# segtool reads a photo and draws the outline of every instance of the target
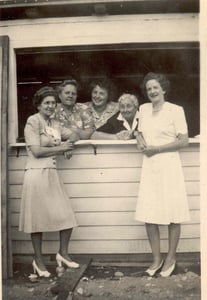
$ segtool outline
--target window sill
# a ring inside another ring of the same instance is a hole
[[[120,140],[81,140],[76,142],[75,145],[78,146],[86,145],[90,145],[92,146],[94,150],[94,154],[96,154],[96,150],[98,145],[136,145],[136,140],[134,139],[132,140],[126,140],[128,141]],[[19,152],[21,148],[25,147],[27,145],[24,143],[13,143],[8,145],[10,146],[8,147],[15,148],[16,148],[17,153],[17,157],[19,156]],[[189,138],[189,145],[200,145],[200,140],[197,136],[196,138]]]
[[[120,140],[81,140],[76,142],[75,145],[125,145],[130,144],[128,145],[136,144],[136,140],[134,139],[130,140],[126,140],[128,141]],[[189,144],[200,144],[200,139],[198,138],[189,138]],[[11,143],[13,144],[9,144],[10,147],[25,147],[25,143]]]

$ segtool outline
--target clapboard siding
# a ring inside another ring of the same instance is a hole
[[[116,226],[129,225],[133,226],[141,223],[135,220],[135,213],[133,212],[83,212],[79,213],[80,212],[76,213],[77,223],[78,221],[79,226]],[[191,210],[190,213],[191,217],[190,224],[198,224],[200,219],[200,214],[199,210]],[[16,227],[18,224],[19,218],[19,214],[15,213],[11,214],[12,220],[11,225]]]
[[[134,211],[136,206],[137,198],[138,197],[93,197],[85,198],[87,197],[83,198],[70,198],[72,205],[73,208],[75,212],[100,212],[98,211],[104,212],[117,211],[115,212],[128,211]],[[188,196],[188,200],[191,210],[199,210],[200,208],[200,200],[199,196],[191,195],[192,196]],[[19,212],[20,204],[20,198],[10,198],[10,209],[11,213],[17,213]]]
[[[68,195],[71,199],[72,205],[76,215],[79,227],[75,228],[73,232],[69,249],[73,253],[144,253],[150,252],[148,241],[146,235],[145,228],[143,224],[134,220],[135,211],[141,171],[142,159],[142,154],[138,152],[135,144],[111,145],[98,145],[96,151],[96,156],[92,146],[85,145],[79,146],[78,145],[71,160],[66,160],[60,155],[57,160],[58,169],[66,188]],[[186,184],[186,188],[190,207],[191,221],[182,225],[182,234],[178,249],[181,252],[197,252],[200,248],[200,206],[199,197],[200,193],[199,182],[199,145],[191,145],[180,153]],[[21,193],[24,174],[24,169],[27,157],[24,147],[20,150],[18,158],[16,155],[16,150],[11,148],[9,154],[9,189],[10,211],[13,252],[15,254],[29,254],[33,253],[32,247],[29,235],[18,231],[19,213]],[[43,248],[44,253],[55,253],[58,248],[58,233],[45,233],[43,239],[44,239]],[[165,226],[161,226],[162,250],[167,252],[167,230]]]
[[[93,153],[89,154],[74,154],[72,158],[70,159],[69,163],[62,157],[58,157],[57,163],[58,169],[67,169],[68,167],[72,169],[77,167],[81,169],[104,168],[106,168],[106,161],[108,168],[114,168],[137,167],[141,167],[142,163],[142,156],[137,152],[133,153],[106,153],[94,155]],[[180,153],[182,161],[182,166],[199,166],[199,152],[186,152],[188,151]],[[12,156],[9,158],[10,162],[9,167],[10,170],[20,170],[25,167],[26,159],[26,155],[18,157]]]
[[[106,183],[85,183],[65,184],[66,191],[70,197],[79,197],[83,195],[86,197],[96,197],[125,196],[136,196],[138,191],[139,185],[136,181],[135,183],[129,182],[110,182]],[[190,182],[186,182],[186,187],[188,195],[199,195],[199,182],[194,181]],[[11,185],[9,191],[9,197],[14,198],[21,198],[22,185]]]
[[[122,182],[139,181],[140,176],[141,172],[141,168],[137,168],[125,168],[121,171],[120,168],[113,168],[87,169],[70,169],[59,170],[59,173],[65,183],[85,183],[92,182],[96,183],[101,182],[108,182],[110,177],[111,182]],[[199,166],[188,166],[183,168],[184,176],[186,181],[194,181],[199,179]],[[23,182],[24,170],[13,170],[9,172],[10,184],[20,184]]]

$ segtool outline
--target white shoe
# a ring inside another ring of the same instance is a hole
[[[35,275],[37,272],[40,277],[44,277],[47,278],[51,276],[51,273],[46,270],[44,271],[40,270],[35,261],[34,259],[32,263],[32,264],[34,272]]]
[[[79,264],[73,261],[70,261],[61,256],[58,252],[56,255],[56,260],[59,267],[63,266],[62,265],[63,262],[67,267],[76,269],[77,268],[81,267],[80,266]]]
[[[173,272],[175,268],[176,264],[176,262],[175,262],[165,271],[161,271],[160,274],[162,277],[169,277]]]
[[[160,264],[157,268],[153,269],[148,268],[145,272],[151,277],[155,276],[156,274],[161,268],[163,264],[163,259]]]

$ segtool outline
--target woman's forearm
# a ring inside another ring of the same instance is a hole
[[[141,132],[135,132],[135,134],[137,142],[137,146],[139,150],[142,150],[147,147],[147,145]]]
[[[91,139],[96,140],[116,140],[118,139],[116,135],[117,134],[112,134],[101,132],[96,131],[92,134]]]
[[[58,146],[47,147],[35,146],[29,146],[33,154],[36,158],[46,157],[50,157],[59,154],[63,154],[68,149],[64,149],[61,144]]]
[[[167,152],[171,152],[176,151],[184,147],[187,147],[188,145],[188,138],[187,134],[185,135],[180,136],[182,135],[180,135],[176,141],[169,143],[164,145],[158,146],[158,153]]]
[[[80,139],[84,140],[85,138],[85,140],[90,139],[92,134],[93,134],[94,130],[95,129],[78,129],[78,132],[77,130],[79,137],[80,135]]]
[[[171,152],[176,151],[182,148],[187,146],[188,144],[188,135],[186,134],[180,134],[179,136],[178,134],[177,140],[173,142],[163,145],[158,146],[146,145],[148,146],[144,148],[142,152],[147,156],[150,157],[156,154],[168,152]]]

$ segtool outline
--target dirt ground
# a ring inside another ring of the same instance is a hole
[[[144,273],[144,267],[133,267],[111,266],[91,265],[82,276],[73,293],[68,295],[67,300],[81,300],[85,299],[94,300],[116,300],[114,299],[125,300],[129,299],[136,300],[141,300],[170,299],[177,300],[181,299],[190,300],[201,300],[200,275],[200,266],[198,262],[189,264],[178,264],[172,276],[168,278],[162,278],[158,275],[154,278],[147,277]],[[18,271],[18,265],[13,278],[3,282],[3,300],[46,300],[51,299],[58,300],[62,300],[55,288],[60,278],[54,276],[50,279],[39,279],[35,282],[31,282],[28,277],[31,273],[27,266]],[[55,274],[55,266],[51,271]]]

